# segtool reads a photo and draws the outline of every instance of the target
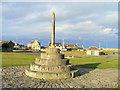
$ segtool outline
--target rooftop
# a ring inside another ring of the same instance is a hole
[[[94,46],[90,47],[89,46],[88,50],[98,50],[98,48]]]

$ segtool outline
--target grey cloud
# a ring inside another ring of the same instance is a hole
[[[54,10],[56,14],[56,35],[59,40],[62,36],[64,36],[69,39],[75,39],[79,37],[88,39],[92,38],[93,39],[97,39],[104,36],[105,39],[106,37],[102,32],[100,33],[104,27],[105,26],[107,25],[109,27],[114,24],[115,27],[116,23],[116,19],[113,18],[111,18],[115,16],[109,16],[109,12],[113,12],[113,14],[117,12],[116,7],[116,3],[4,3],[3,6],[3,33],[7,33],[4,36],[8,35],[13,33],[14,34],[9,36],[13,38],[15,33],[19,33],[19,38],[21,35],[21,38],[25,36],[26,36],[26,38],[36,37],[41,38],[48,38],[50,37],[51,27],[51,14],[52,10]],[[109,33],[106,39],[113,38],[113,36],[109,36]],[[87,21],[92,21],[88,23],[84,23]],[[103,17],[104,19],[104,20],[102,19]]]

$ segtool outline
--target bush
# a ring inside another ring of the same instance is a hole
[[[108,55],[103,52],[100,52],[100,55]]]
[[[12,52],[12,50],[0,50],[2,52]]]
[[[73,48],[70,50],[77,50],[79,48]]]

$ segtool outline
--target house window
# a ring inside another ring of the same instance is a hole
[[[95,52],[93,51],[91,51],[91,55],[94,55]]]

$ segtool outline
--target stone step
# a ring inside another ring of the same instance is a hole
[[[56,73],[43,72],[39,72],[30,70],[25,70],[25,74],[30,77],[42,79],[49,79],[47,80],[52,79],[66,79],[71,77],[71,76],[70,72]]]
[[[73,66],[71,65],[67,65],[55,66],[51,66],[43,65],[39,65],[35,63],[32,63],[30,66],[30,70],[41,72],[57,72],[55,73],[64,72],[68,72],[72,69],[69,68]]]
[[[25,74],[28,76],[35,78],[44,79],[66,79],[72,77],[73,78],[80,75],[79,71],[77,70],[73,70],[69,72],[65,72],[57,73],[53,72],[55,73],[49,72],[43,72],[33,71],[29,69],[30,70],[25,70]]]
[[[30,64],[33,65],[41,66],[54,67],[59,67],[55,65],[50,66],[46,65],[41,65],[34,62]],[[72,67],[74,65],[70,64],[66,64],[68,65],[60,65],[58,66],[63,66]]]
[[[52,59],[46,59],[36,58],[35,63],[41,65],[45,65],[52,66],[57,65],[55,66],[60,65],[68,65],[69,64],[69,60],[67,59],[54,59],[56,60]]]

